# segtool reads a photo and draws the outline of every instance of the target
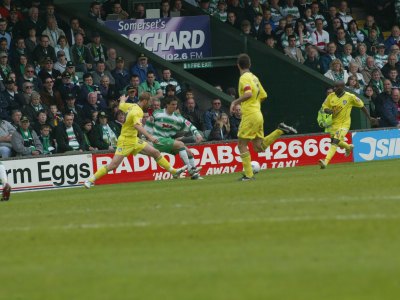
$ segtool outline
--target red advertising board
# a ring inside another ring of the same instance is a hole
[[[313,136],[298,136],[279,139],[264,152],[256,153],[251,149],[252,160],[259,162],[262,169],[291,167],[317,164],[319,159],[324,158],[328,151],[330,146],[330,139],[328,135],[315,135]],[[193,153],[196,163],[202,167],[201,175],[211,175],[238,172],[242,171],[241,160],[236,142],[227,142],[229,143],[207,144],[191,146],[190,148]],[[95,183],[100,184],[106,184],[137,181],[152,180],[160,180],[171,179],[171,174],[158,166],[154,159],[143,155],[126,157],[120,166],[115,170]],[[112,160],[113,154],[93,154],[93,171],[96,172],[98,168]],[[352,156],[347,157],[343,156],[344,150],[338,148],[338,152],[330,163],[353,162]],[[166,154],[166,158],[176,167],[181,167],[183,163],[178,155],[172,155]],[[347,139],[351,143],[351,134],[348,134]]]

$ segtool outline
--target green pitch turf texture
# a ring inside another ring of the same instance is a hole
[[[238,174],[213,176],[201,181],[179,180],[100,186],[90,189],[67,189],[41,192],[13,194],[11,201],[0,203],[0,299],[44,300],[75,299],[206,300],[220,299],[235,300],[264,299],[345,300],[400,299],[400,160],[368,163],[331,165],[327,170],[319,170],[318,166],[268,170],[259,173],[255,182],[237,182]]]

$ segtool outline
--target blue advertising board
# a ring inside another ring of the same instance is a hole
[[[376,160],[380,160],[395,159],[400,158],[400,129],[388,129],[386,130],[378,130],[359,132],[353,132],[352,140],[355,147],[353,155],[354,157],[354,162],[359,162]]]
[[[211,57],[211,44],[210,23],[209,16],[191,16],[187,17],[180,17],[153,19],[139,19],[131,20],[109,21],[105,22],[106,26],[137,44],[141,44],[148,50],[167,60],[196,59],[207,57]]]

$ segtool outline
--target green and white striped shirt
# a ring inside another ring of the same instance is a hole
[[[167,114],[166,109],[164,109],[153,111],[153,121],[148,120],[145,125],[145,129],[152,134],[156,138],[164,137],[168,137],[173,138],[178,132],[185,131],[190,132],[194,135],[199,135],[200,133],[194,125],[179,114],[175,112],[171,114]]]

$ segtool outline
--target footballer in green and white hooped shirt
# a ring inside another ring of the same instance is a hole
[[[178,104],[178,100],[175,96],[165,98],[166,108],[154,111],[152,118],[147,121],[144,128],[149,132],[151,132],[154,137],[157,138],[158,142],[153,144],[154,148],[158,149],[159,151],[171,154],[179,153],[180,156],[183,161],[188,167],[188,171],[192,179],[201,179],[199,172],[202,167],[196,167],[192,152],[185,145],[182,141],[176,140],[173,138],[177,133],[183,131],[190,132],[195,136],[196,144],[203,140],[202,136],[195,126],[189,121],[176,112]]]

